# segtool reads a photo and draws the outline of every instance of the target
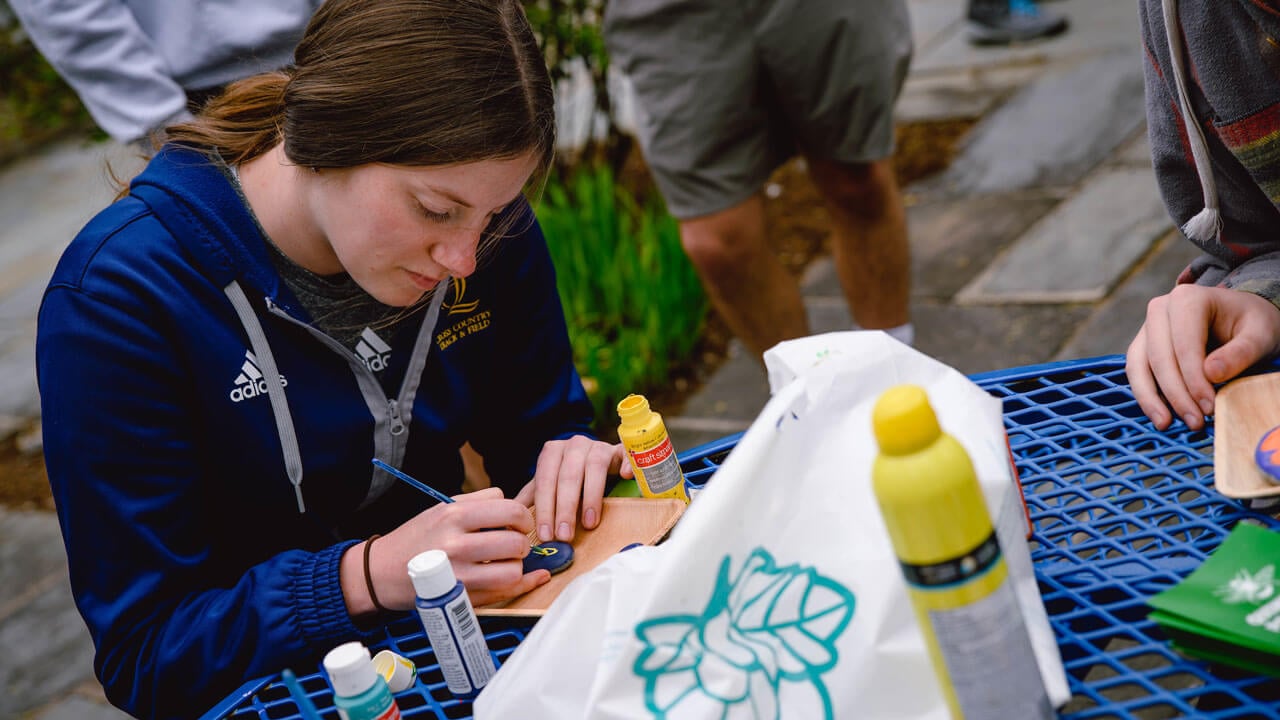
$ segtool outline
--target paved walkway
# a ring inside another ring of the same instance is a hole
[[[1141,57],[1134,4],[1112,0],[1062,0],[1047,7],[1070,15],[1073,28],[1058,39],[1011,49],[972,49],[961,36],[962,0],[910,0],[918,53],[897,112],[901,120],[982,118],[946,174],[907,189],[914,267],[913,311],[919,348],[968,374],[1053,360],[1122,352],[1141,322],[1147,297],[1164,291],[1193,252],[1166,219],[1157,195],[1144,136]],[[0,716],[44,720],[121,718],[122,714],[106,705],[92,674],[92,648],[70,598],[58,526],[51,513],[0,511]],[[110,197],[102,162],[106,155],[127,163],[120,147],[68,144],[0,170],[0,437],[7,437],[39,417],[33,358],[35,309],[54,262],[71,235]],[[683,408],[664,408],[677,448],[686,449],[747,427],[768,397],[762,368],[735,344],[728,360]],[[815,332],[849,328],[851,324],[828,260],[811,266],[803,288]],[[38,448],[38,435],[25,441]]]

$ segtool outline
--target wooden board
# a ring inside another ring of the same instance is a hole
[[[634,543],[652,545],[661,541],[676,523],[687,506],[682,500],[670,498],[653,499],[647,498],[605,497],[600,524],[593,530],[586,530],[579,525],[572,543],[574,550],[574,562],[568,569],[553,576],[549,582],[521,596],[502,604],[483,606],[475,609],[478,616],[514,616],[541,617],[567,585],[628,545]]]
[[[1215,487],[1223,495],[1234,498],[1251,498],[1280,495],[1280,483],[1273,482],[1255,463],[1255,451],[1259,442],[1268,431],[1280,424],[1280,373],[1266,373],[1237,379],[1223,386],[1218,392],[1215,400],[1214,451]]]

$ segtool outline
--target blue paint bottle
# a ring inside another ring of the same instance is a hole
[[[400,720],[400,711],[385,681],[375,669],[368,649],[359,642],[352,641],[338,646],[327,653],[323,660],[323,665],[334,693],[334,703],[342,720]]]
[[[407,568],[417,596],[416,608],[449,689],[457,697],[469,698],[477,695],[497,670],[468,596],[461,582],[457,581],[446,553],[440,550],[428,550],[409,560]]]

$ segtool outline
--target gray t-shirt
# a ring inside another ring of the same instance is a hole
[[[284,282],[310,316],[314,326],[363,358],[372,370],[378,372],[384,369],[389,346],[383,338],[389,338],[402,320],[412,314],[418,306],[403,308],[384,305],[367,293],[345,272],[329,275],[319,275],[308,270],[290,259],[270,238],[262,227],[244,195],[236,168],[220,162],[261,235],[271,261]]]

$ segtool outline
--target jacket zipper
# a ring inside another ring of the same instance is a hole
[[[358,356],[330,336],[308,324],[296,319],[274,302],[272,298],[266,297],[265,302],[269,312],[305,330],[327,347],[348,361],[349,365],[360,372],[377,387],[382,387],[376,376]],[[399,405],[399,399],[393,397],[386,399],[389,420],[388,429],[390,445],[392,449],[390,461],[397,463],[401,461],[404,449],[403,444],[406,428],[403,423]]]

